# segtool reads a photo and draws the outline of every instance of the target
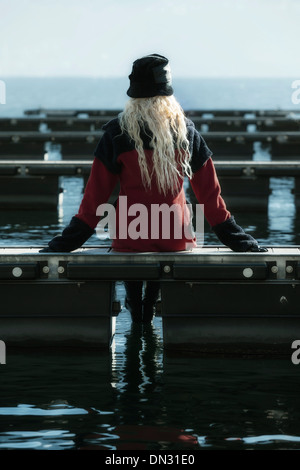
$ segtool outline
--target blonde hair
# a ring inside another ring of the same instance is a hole
[[[155,177],[159,191],[165,194],[170,190],[174,193],[180,189],[182,181],[185,175],[191,177],[192,173],[190,162],[189,142],[187,138],[187,131],[184,113],[180,105],[173,96],[157,96],[149,98],[131,98],[125,106],[124,110],[119,117],[120,124],[122,131],[128,134],[135,144],[135,148],[138,154],[139,162],[143,183],[145,188],[150,188],[153,176]],[[151,139],[150,146],[153,151],[153,168],[150,175],[143,146],[143,142],[139,132],[141,131],[148,134]]]

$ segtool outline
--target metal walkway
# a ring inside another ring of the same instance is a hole
[[[109,348],[115,332],[115,320],[120,310],[119,302],[124,300],[115,298],[115,282],[125,280],[155,280],[161,283],[161,312],[163,327],[163,339],[165,350],[212,353],[290,354],[292,342],[300,337],[300,247],[270,247],[267,253],[235,253],[225,247],[213,246],[200,247],[190,252],[162,253],[114,253],[109,246],[82,248],[70,254],[39,254],[39,248],[15,247],[0,249],[0,292],[1,298],[0,337],[7,345],[36,346],[70,346],[80,348]]]
[[[83,188],[87,181],[93,160],[86,161],[82,160],[66,161],[6,160],[0,161],[0,207],[7,209],[57,209],[61,192],[61,182],[60,177],[83,177]],[[292,161],[240,161],[218,161],[214,162],[221,185],[223,196],[231,211],[238,210],[246,210],[267,211],[270,192],[270,178],[275,178],[289,177],[294,178],[294,202],[297,210],[300,205],[300,162]],[[196,202],[192,189],[189,187],[189,197]]]

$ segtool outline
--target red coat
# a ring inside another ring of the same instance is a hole
[[[117,251],[141,252],[160,251],[179,251],[188,249],[195,245],[195,238],[187,236],[190,221],[183,216],[186,205],[185,194],[182,181],[179,189],[174,196],[171,191],[166,195],[160,193],[154,179],[150,190],[146,190],[142,181],[137,152],[132,141],[120,130],[118,119],[114,119],[104,126],[104,133],[95,151],[95,156],[90,175],[80,207],[76,217],[88,225],[91,229],[95,229],[101,216],[95,215],[99,206],[107,202],[117,183],[121,186],[116,211],[116,228],[115,237],[112,242],[112,247]],[[204,205],[204,214],[208,222],[212,227],[221,223],[229,218],[230,214],[221,195],[220,186],[211,157],[212,153],[208,148],[204,140],[191,121],[187,121],[188,137],[190,144],[192,175],[190,182],[199,203]],[[179,238],[172,223],[169,235],[163,232],[163,221],[160,218],[158,232],[150,229],[157,226],[157,220],[154,216],[153,208],[164,204],[178,208],[177,216],[180,221],[183,235]],[[148,135],[142,135],[144,147],[149,167],[151,168],[152,151],[149,144],[149,139]],[[135,204],[142,204],[148,216],[142,216],[143,227],[138,226],[136,217],[141,216],[140,212],[135,213]],[[141,235],[137,238],[132,236],[129,229],[134,226]],[[126,213],[131,208],[133,215]]]

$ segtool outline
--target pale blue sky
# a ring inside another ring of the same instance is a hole
[[[300,0],[0,0],[0,77],[17,76],[89,76],[97,77],[125,76],[130,73],[132,61],[143,55],[156,52],[165,55],[170,59],[173,74],[179,77],[287,77],[300,78],[299,62],[300,26]]]

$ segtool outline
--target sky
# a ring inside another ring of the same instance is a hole
[[[67,76],[82,77],[123,77],[129,74],[134,60],[146,54],[159,53],[169,58],[172,71],[178,77],[289,77],[300,78],[299,62],[300,46],[300,0],[0,0],[0,78],[13,76],[22,77],[26,76],[47,77]]]

